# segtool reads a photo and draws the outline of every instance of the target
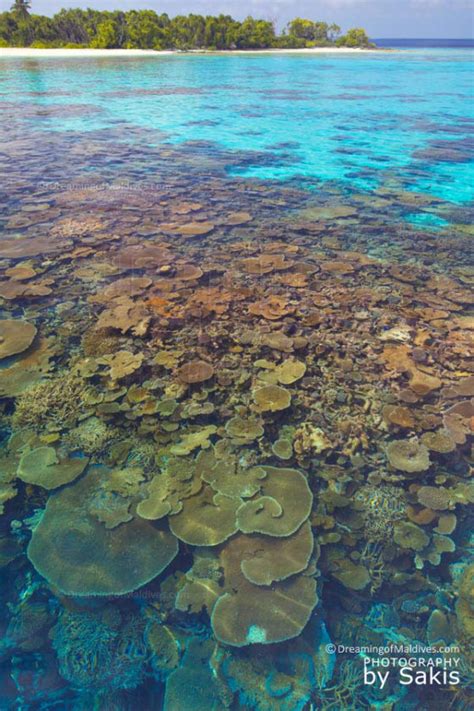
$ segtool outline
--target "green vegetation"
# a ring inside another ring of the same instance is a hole
[[[354,28],[349,30],[344,36],[338,38],[335,42],[336,46],[342,46],[355,48],[360,47],[366,47],[370,45],[367,35],[364,29],[360,28]]]
[[[182,50],[199,49],[222,50],[241,49],[296,48],[327,46],[372,47],[364,29],[350,29],[345,36],[340,36],[341,30],[337,25],[297,18],[290,22],[282,34],[278,35],[272,22],[248,17],[240,23],[228,15],[206,16],[192,14],[171,18],[166,14],[158,14],[153,10],[104,11],[73,9],[63,9],[52,17],[32,14],[30,0],[15,0],[10,12],[0,13],[0,47],[14,46],[19,47],[29,46],[39,48],[62,47],[120,48],[131,49],[177,49]]]

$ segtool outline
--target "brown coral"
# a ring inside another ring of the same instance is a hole
[[[258,585],[269,585],[276,581],[284,580],[292,575],[304,571],[307,567],[313,551],[314,541],[310,524],[306,521],[297,532],[287,538],[276,538],[267,536],[255,535],[250,536],[240,535],[236,536],[227,544],[227,548],[235,549],[235,554],[241,558],[241,568],[242,572],[249,582]]]
[[[218,599],[214,606],[211,617],[212,628],[217,639],[222,643],[240,647],[252,644],[270,644],[290,639],[298,635],[305,626],[317,602],[315,579],[302,575],[291,577],[284,581],[274,583],[271,587],[254,585],[248,581],[242,573],[240,552],[227,545],[220,554],[220,559],[224,572],[224,592]]]
[[[429,509],[440,510],[444,510],[449,507],[450,499],[450,493],[443,487],[423,486],[418,489],[417,494],[418,502]]]
[[[410,440],[395,440],[389,443],[386,450],[388,459],[390,463],[394,468],[407,473],[416,473],[425,471],[430,467],[430,462],[428,448],[417,440],[414,439]]]
[[[287,409],[291,403],[291,395],[288,391],[281,387],[276,385],[268,385],[255,390],[253,396],[257,412],[275,412]]]
[[[0,359],[2,359],[21,353],[29,348],[35,338],[37,331],[36,327],[32,324],[26,321],[5,319],[7,320],[0,320]]]
[[[394,533],[393,538],[395,542],[403,548],[419,551],[423,549],[428,545],[430,540],[422,528],[411,522],[397,522],[394,527]]]
[[[184,542],[196,546],[215,546],[226,540],[238,530],[236,519],[236,512],[241,503],[241,498],[225,496],[219,493],[215,493],[211,487],[205,486],[199,493],[184,500],[181,512],[169,518],[170,527],[175,536]]]
[[[53,489],[71,482],[75,479],[83,472],[89,460],[85,458],[61,459],[57,456],[56,450],[52,447],[42,446],[27,452],[21,457],[18,468],[18,477],[27,483],[41,486],[46,489]]]
[[[263,435],[264,429],[260,422],[253,419],[245,419],[239,416],[235,416],[228,421],[225,428],[227,433],[228,434],[235,439],[245,442],[251,442]]]
[[[50,497],[41,520],[34,530],[27,552],[29,558],[39,573],[52,585],[66,595],[120,595],[131,592],[156,577],[174,558],[179,550],[177,540],[165,529],[158,529],[148,522],[139,519],[130,521],[109,530],[87,509],[107,474],[103,468],[96,468],[70,486],[64,488]]]
[[[270,296],[264,300],[249,305],[248,309],[250,314],[263,317],[263,318],[271,321],[280,319],[284,316],[293,313],[295,309],[289,304],[285,298],[276,296]]]
[[[13,417],[13,422],[18,426],[32,426],[38,429],[42,429],[50,425],[62,428],[75,422],[83,410],[83,399],[87,391],[83,381],[71,373],[57,375],[53,378],[37,384],[21,393],[16,401],[16,408]]]
[[[112,354],[103,356],[98,359],[98,363],[109,366],[108,374],[112,380],[119,380],[124,378],[131,374],[140,368],[144,359],[143,353],[134,354],[128,351],[122,350]]]
[[[267,476],[261,481],[259,494],[241,505],[237,512],[237,518],[238,528],[245,533],[260,533],[278,537],[284,537],[293,534],[309,516],[311,509],[313,498],[305,476],[297,470],[272,467],[262,467]]]
[[[213,377],[214,373],[214,369],[211,364],[200,360],[194,360],[183,365],[178,371],[178,379],[182,382],[188,384],[195,384],[207,381]]]

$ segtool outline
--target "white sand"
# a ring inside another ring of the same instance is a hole
[[[0,58],[35,58],[42,57],[51,58],[55,57],[59,58],[70,57],[103,57],[128,56],[132,57],[141,56],[170,55],[174,53],[173,51],[166,51],[156,52],[152,50],[134,50],[112,49],[38,49],[37,48],[0,48]]]
[[[122,57],[156,57],[173,55],[184,56],[188,54],[237,54],[241,55],[248,54],[321,54],[372,53],[376,50],[349,48],[323,47],[318,48],[298,49],[239,50],[211,52],[204,50],[193,50],[187,53],[170,50],[156,51],[152,50],[98,49],[46,49],[24,48],[0,48],[0,58],[53,58]]]
[[[226,54],[252,54],[256,53],[261,54],[334,54],[359,53],[373,53],[379,51],[390,51],[383,48],[375,49],[351,48],[345,47],[317,47],[313,48],[287,49],[272,49],[250,50],[235,50],[222,52],[212,52],[213,54],[217,53]],[[195,50],[196,52],[200,52],[200,50]],[[204,53],[208,53],[204,49]]]

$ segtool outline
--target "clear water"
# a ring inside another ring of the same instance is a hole
[[[0,711],[424,711],[473,709],[474,587],[472,444],[474,415],[472,207],[473,149],[472,53],[468,50],[427,49],[348,55],[250,54],[112,59],[0,59],[0,511]],[[403,686],[398,672],[406,657],[420,675]],[[372,673],[381,668],[391,670],[382,688]],[[443,671],[431,681],[426,675],[430,663]]]
[[[209,141],[227,150],[263,151],[269,158],[265,165],[248,165],[238,169],[239,175],[264,179],[312,179],[337,182],[361,190],[372,190],[391,181],[404,189],[428,193],[444,200],[462,204],[474,198],[474,180],[472,164],[474,111],[472,51],[431,50],[351,55],[206,56],[116,60],[67,60],[60,62],[39,59],[20,63],[2,59],[0,96],[19,105],[16,120],[21,120],[21,105],[39,110],[28,118],[32,129],[85,132],[127,125],[160,132],[155,140],[175,143],[190,141]],[[38,120],[43,106],[57,106],[54,118]]]

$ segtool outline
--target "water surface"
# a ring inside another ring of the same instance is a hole
[[[351,55],[254,54],[136,58],[0,60],[0,201],[0,505],[1,604],[0,701],[1,709],[104,709],[166,711],[293,711],[392,708],[396,711],[472,708],[473,581],[471,450],[474,411],[472,215],[473,171],[472,54],[468,49],[424,49]],[[383,689],[363,673],[377,668],[382,656],[392,671]],[[407,657],[421,676],[404,686],[398,672]],[[433,679],[422,676],[431,664],[443,672]]]

